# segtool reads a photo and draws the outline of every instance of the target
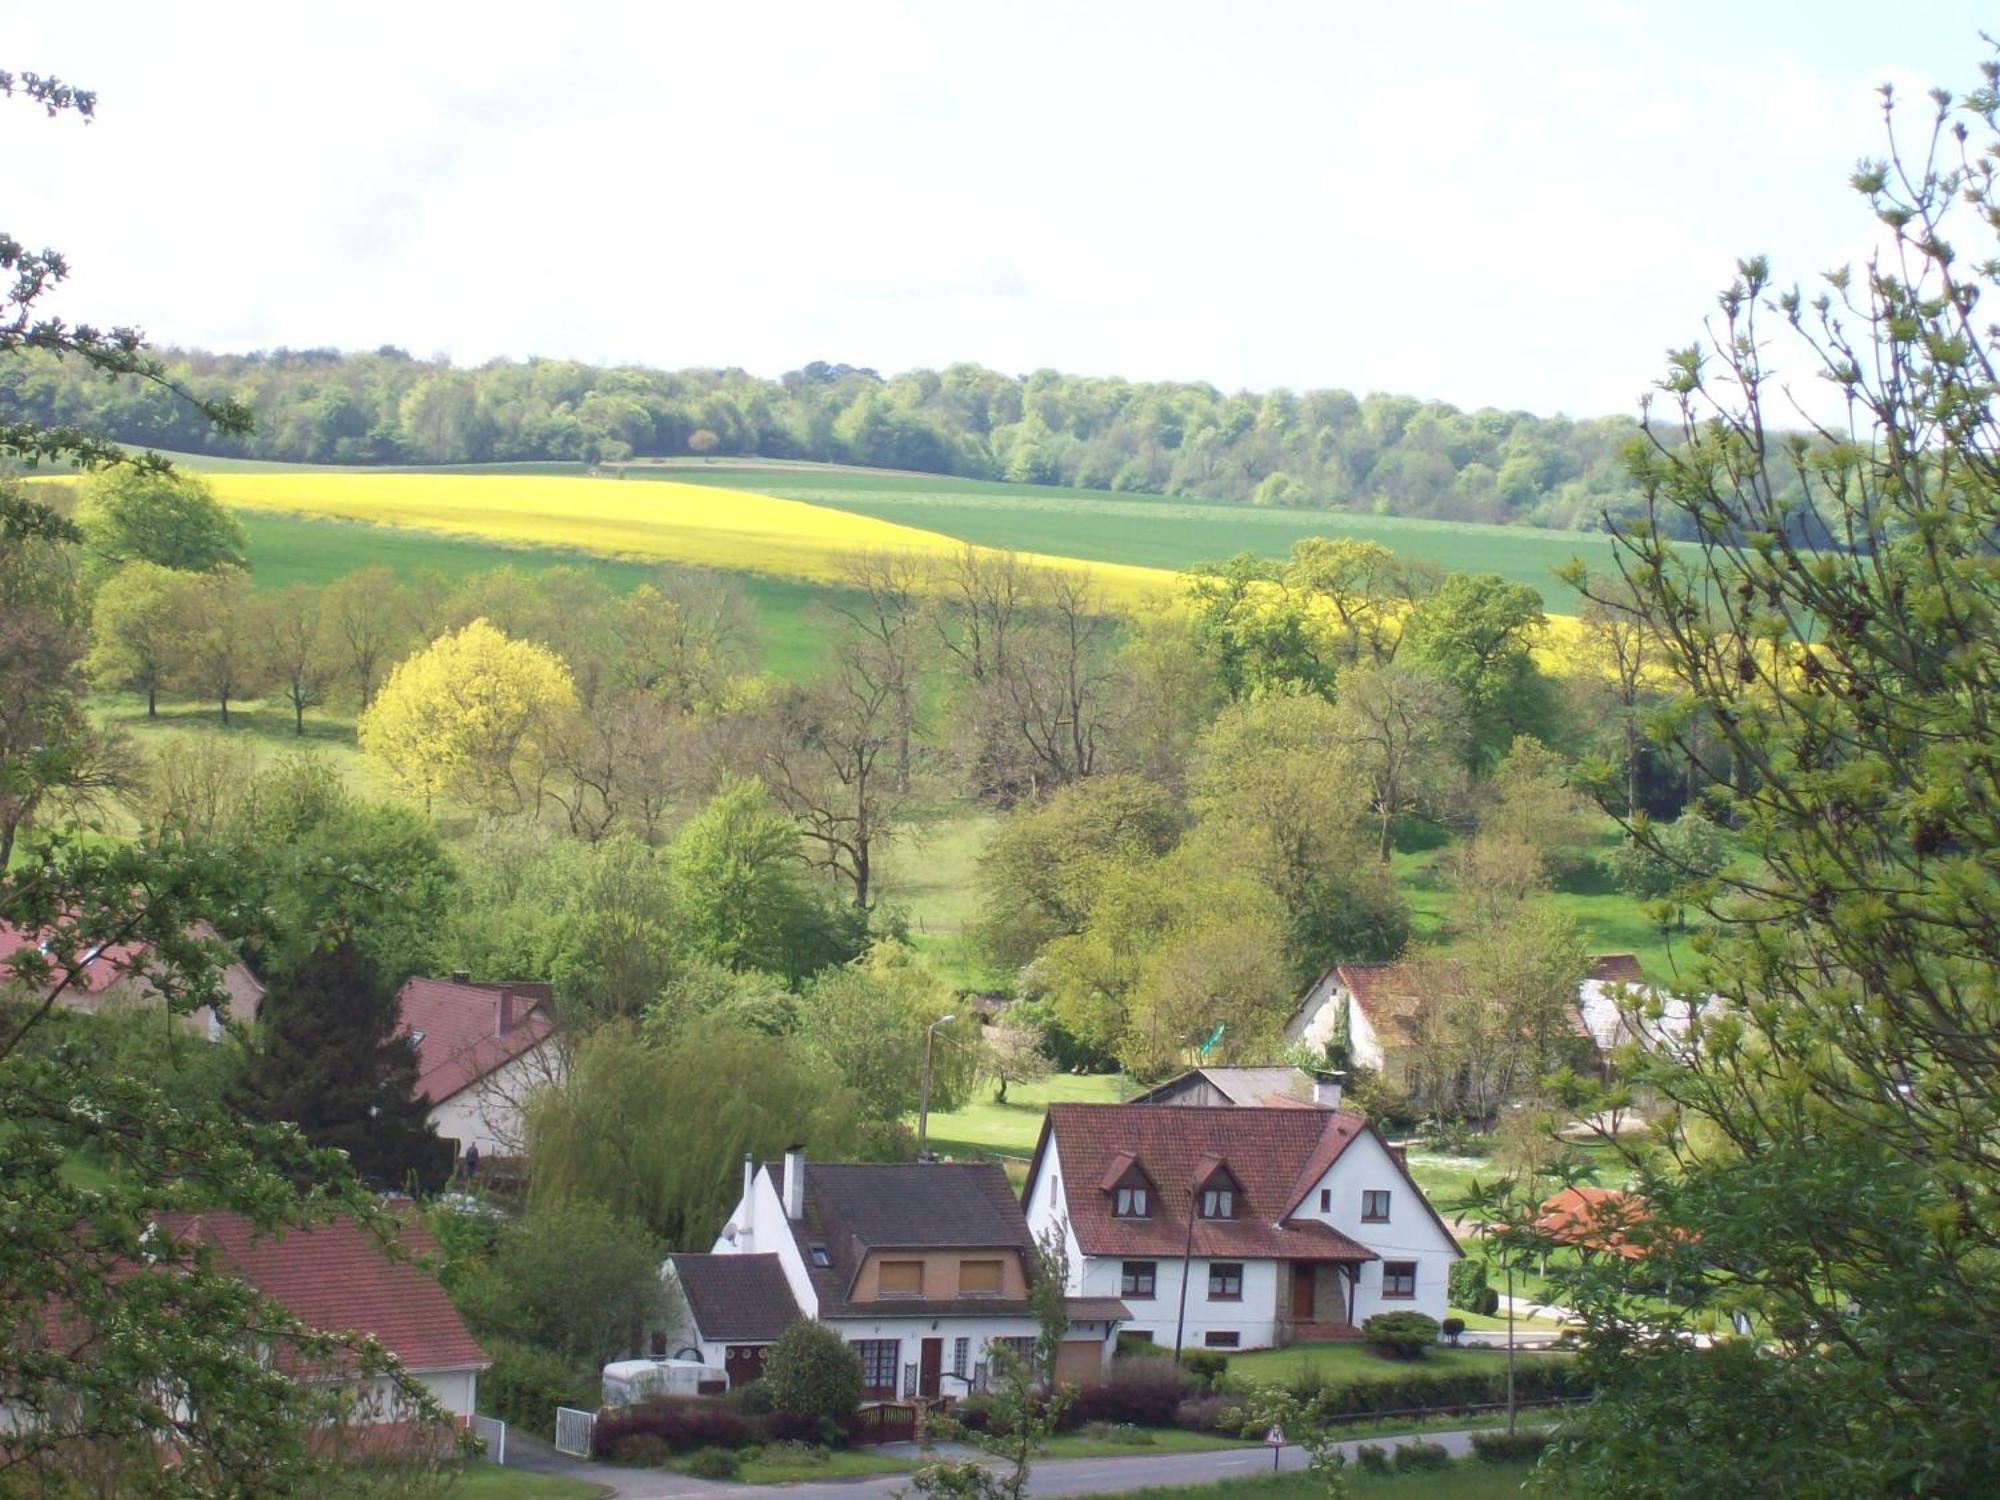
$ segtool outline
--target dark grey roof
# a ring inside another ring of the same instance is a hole
[[[674,1254],[669,1256],[697,1329],[706,1340],[754,1343],[770,1342],[801,1315],[776,1254]]]
[[[1115,1297],[1079,1297],[1065,1297],[1065,1309],[1071,1322],[1109,1321],[1130,1321],[1134,1317],[1127,1304]]]
[[[1136,1096],[1127,1102],[1136,1104],[1169,1102],[1183,1092],[1196,1080],[1205,1079],[1234,1104],[1241,1106],[1259,1106],[1280,1098],[1309,1104],[1313,1097],[1311,1075],[1298,1068],[1286,1066],[1203,1066],[1194,1069]]]
[[[871,1250],[938,1248],[1016,1249],[1026,1255],[1034,1246],[1023,1212],[998,1163],[826,1164],[808,1162],[805,1167],[805,1217],[788,1223],[814,1285],[821,1319],[883,1314],[882,1303],[848,1303],[848,1296],[863,1260]],[[896,1312],[927,1316],[1013,1315],[1029,1308],[1025,1300],[978,1298],[940,1302],[896,1299]],[[774,1162],[764,1167],[782,1203],[783,1166]],[[830,1265],[817,1267],[812,1258],[813,1246],[825,1246]]]

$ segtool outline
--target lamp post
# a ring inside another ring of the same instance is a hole
[[[1181,1271],[1174,1354],[1177,1364],[1181,1357],[1185,1326],[1185,1310],[1191,1262],[1192,1241],[1196,1216],[1198,1184],[1191,1183],[1187,1225]]]
[[[928,1156],[926,1148],[928,1109],[932,1075],[932,1050],[936,1032],[939,1028],[956,1020],[955,1014],[948,1014],[931,1023],[926,1031],[920,1105],[918,1148],[917,1159],[922,1162]]]

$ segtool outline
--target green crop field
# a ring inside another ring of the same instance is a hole
[[[1595,568],[1611,564],[1611,539],[1601,534],[1437,521],[1317,510],[1277,510],[1247,505],[810,465],[674,463],[628,468],[628,475],[751,490],[917,527],[980,545],[1174,569],[1246,551],[1280,557],[1304,537],[1352,537],[1377,541],[1404,555],[1457,571],[1491,572],[1538,589],[1552,611],[1574,613],[1579,598],[1554,575],[1554,569],[1580,555]]]

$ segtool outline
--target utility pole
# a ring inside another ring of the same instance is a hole
[[[1507,1422],[1507,1434],[1511,1439],[1515,1434],[1516,1412],[1515,1389],[1515,1310],[1513,1290],[1511,1257],[1505,1256],[1505,1247],[1503,1242],[1503,1267],[1507,1289],[1507,1322],[1508,1332],[1506,1388]]]
[[[1191,1251],[1197,1204],[1197,1185],[1191,1182],[1187,1219],[1187,1226],[1181,1272],[1174,1355],[1177,1364],[1182,1353],[1185,1319],[1185,1312],[1191,1263]]]
[[[933,1022],[926,1030],[921,1092],[917,1160],[925,1161],[928,1155],[926,1146],[928,1110],[932,1076],[932,1049],[937,1029],[956,1020],[955,1014],[948,1014]]]

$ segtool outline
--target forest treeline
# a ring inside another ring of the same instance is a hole
[[[167,388],[138,382],[107,382],[48,356],[22,356],[0,371],[0,411],[13,419],[85,427],[131,444],[222,456],[338,464],[441,464],[535,461],[601,462],[704,454],[843,462],[973,478],[1468,521],[1593,529],[1637,502],[1622,452],[1639,430],[1626,416],[1576,420],[1337,390],[1226,393],[1203,383],[1143,383],[1042,371],[1015,377],[967,363],[885,377],[872,370],[816,362],[772,380],[735,369],[600,368],[564,360],[496,361],[470,370],[385,347],[371,353],[283,349],[240,356],[169,350],[163,360],[172,380],[208,400],[236,399],[256,413],[254,432],[230,437]]]

